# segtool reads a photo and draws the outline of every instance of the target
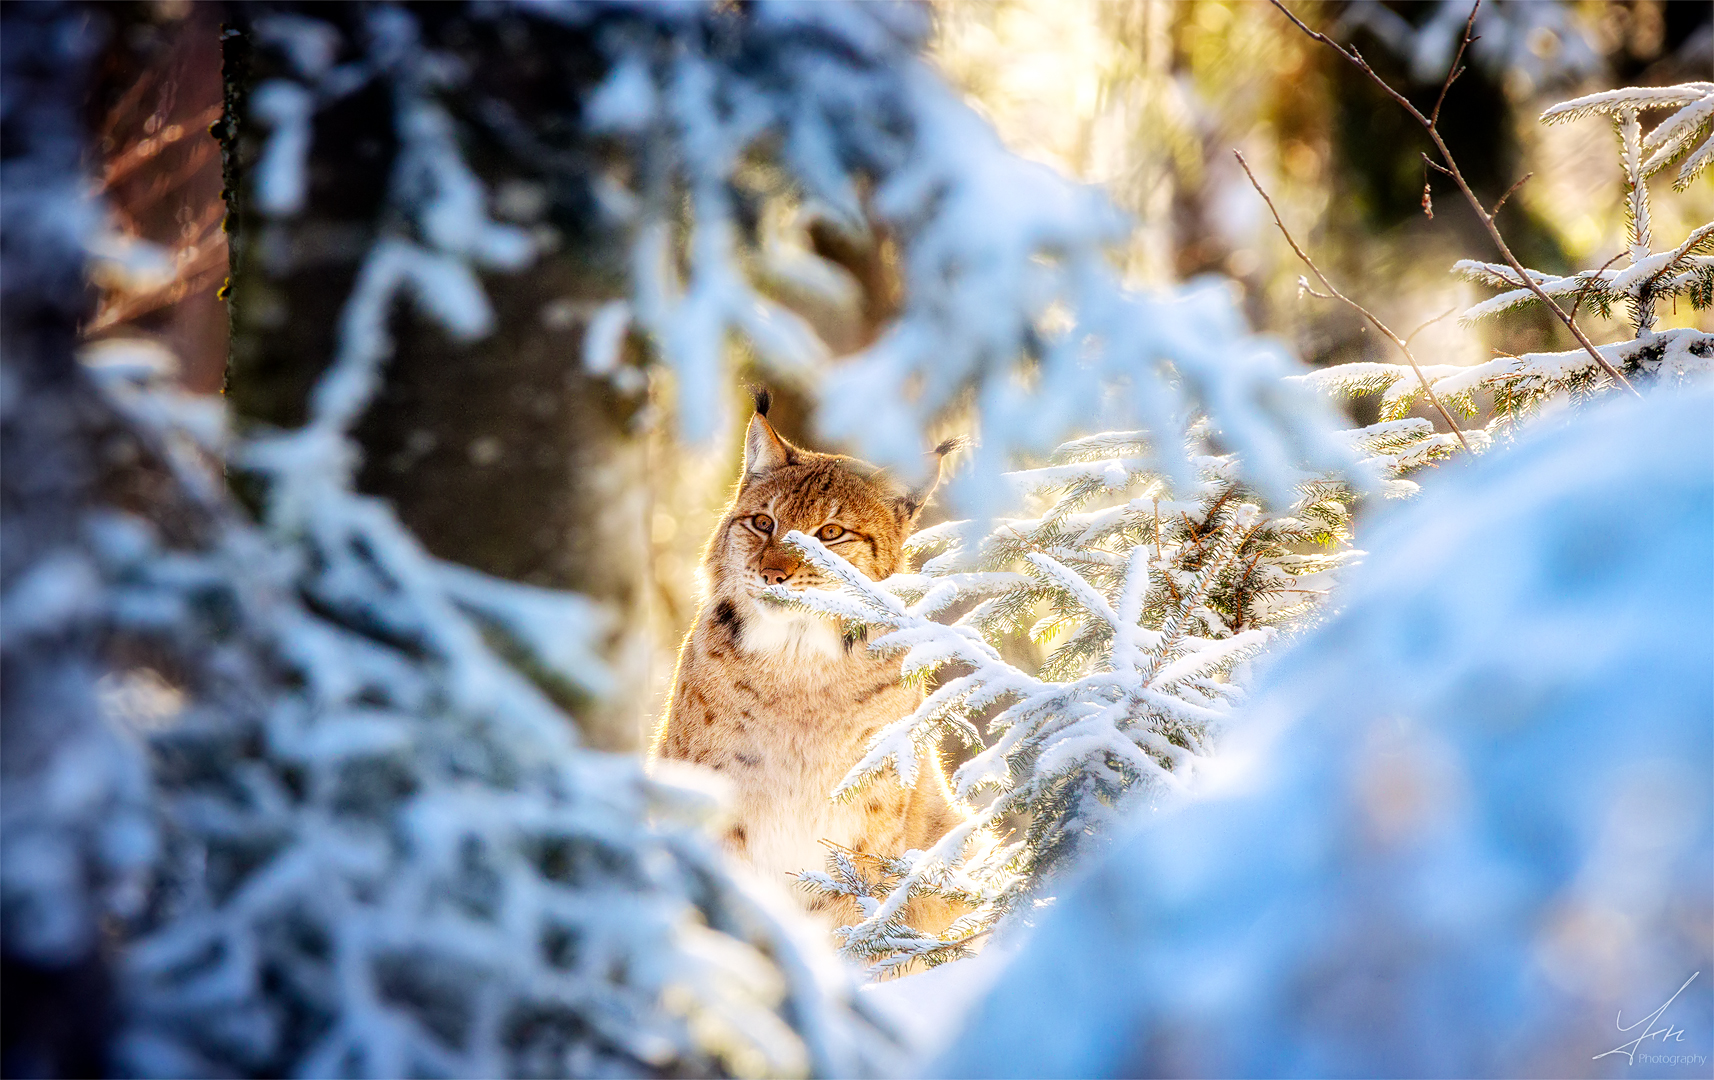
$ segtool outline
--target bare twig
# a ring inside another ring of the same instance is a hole
[[[1159,501],[1157,497],[1153,502],[1154,524],[1154,535],[1156,550],[1156,563],[1162,562],[1162,550],[1160,529]]]
[[[1425,321],[1405,336],[1404,341],[1408,343],[1424,330],[1435,323],[1441,321],[1454,313],[1457,309],[1456,305],[1439,314]]]
[[[1570,316],[1574,319],[1582,301],[1603,273],[1616,262],[1627,255],[1629,251],[1622,251],[1597,269],[1594,273],[1575,294]]]
[[[1273,202],[1254,175],[1241,151],[1234,149],[1234,154],[1255,188],[1267,204],[1280,231],[1301,261],[1308,267],[1327,290],[1327,294],[1316,293],[1312,288],[1307,290],[1313,295],[1342,302],[1359,313],[1398,347],[1417,376],[1425,395],[1444,419],[1467,453],[1472,452],[1470,446],[1455,419],[1436,394],[1405,339],[1400,337],[1368,309],[1341,293],[1291,235]]]
[[[1528,180],[1534,176],[1532,171],[1519,178],[1496,202],[1489,212],[1490,216],[1496,216],[1507,200]]]
[[[1483,225],[1499,252],[1537,299],[1556,315],[1600,368],[1634,395],[1641,396],[1624,376],[1603,356],[1566,311],[1532,280],[1495,225],[1492,213],[1486,209],[1470,187],[1437,128],[1438,103],[1433,117],[1426,116],[1376,72],[1354,47],[1345,47],[1307,26],[1279,0],[1270,1],[1296,26],[1308,36],[1328,46],[1366,75],[1424,128],[1442,158],[1441,169],[1453,179]],[[1481,0],[1475,0],[1459,47],[1458,58],[1474,39],[1471,32]],[[1459,71],[1456,57],[1442,90],[1442,97]]]
[[[1465,69],[1462,65],[1462,58],[1469,45],[1475,40],[1471,35],[1480,0],[1476,0],[1467,19],[1466,25],[1457,51],[1448,69],[1448,73],[1439,94],[1435,105],[1430,115],[1430,125],[1437,124],[1439,115],[1446,97],[1452,85]]]

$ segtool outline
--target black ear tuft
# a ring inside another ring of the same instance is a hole
[[[764,417],[768,414],[771,404],[771,391],[765,387],[755,386],[751,388],[755,407],[755,412]]]
[[[935,447],[934,452],[938,457],[944,457],[967,446],[970,440],[965,436],[960,435],[948,437]]]

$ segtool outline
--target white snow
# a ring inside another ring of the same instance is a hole
[[[1705,392],[1611,403],[1482,460],[1413,503],[1396,504],[1367,544],[1375,554],[1351,578],[1340,614],[1272,662],[1202,792],[1170,819],[1141,823],[1055,904],[950,1050],[923,1068],[933,1076],[1338,1075],[1587,1073],[1594,1057],[1634,1038],[1613,1025],[1656,1009],[1694,972],[1714,970],[1706,928],[1714,914],[1714,701],[1708,682],[1714,651],[1714,397]],[[1692,1033],[1714,1026],[1714,994],[1696,982],[1673,1004],[1672,1024]]]

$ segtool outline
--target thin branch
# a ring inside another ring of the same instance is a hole
[[[1566,311],[1532,280],[1495,225],[1492,214],[1484,206],[1468,184],[1436,126],[1436,120],[1425,115],[1375,71],[1354,47],[1347,48],[1309,27],[1283,5],[1282,0],[1270,1],[1296,26],[1308,36],[1326,45],[1365,74],[1424,128],[1442,158],[1444,171],[1451,176],[1485,228],[1498,251],[1536,298],[1558,317],[1598,366],[1633,395],[1641,396],[1625,377],[1603,356]],[[1460,46],[1459,56],[1472,40],[1471,29],[1481,0],[1475,0]]]
[[[1308,27],[1278,0],[1270,1],[1293,23],[1308,36],[1330,47],[1371,77],[1383,91],[1402,107],[1426,129],[1432,126],[1431,121],[1416,108],[1407,98],[1378,76],[1354,47],[1347,49],[1326,36]]]
[[[1502,195],[1489,212],[1490,216],[1496,216],[1508,199],[1526,182],[1533,177],[1533,171],[1521,177]]]
[[[1629,251],[1621,251],[1599,268],[1584,284],[1575,295],[1570,314],[1574,320],[1581,303],[1593,285],[1599,281],[1602,274],[1617,261],[1627,255]]]
[[[1339,291],[1291,235],[1273,202],[1254,175],[1241,151],[1234,149],[1234,154],[1252,184],[1267,204],[1280,231],[1299,258],[1315,275],[1329,292],[1326,298],[1341,301],[1359,313],[1398,347],[1417,376],[1425,395],[1444,419],[1467,453],[1473,452],[1462,431],[1452,415],[1436,394],[1405,339],[1400,337],[1369,310]]]
[[[1457,51],[1449,67],[1448,72],[1430,117],[1430,125],[1437,124],[1441,109],[1452,84],[1465,70],[1461,63],[1464,54],[1468,46],[1474,39],[1471,33],[1481,0],[1476,0],[1472,7]]]
[[[1457,309],[1456,305],[1439,314],[1425,321],[1405,336],[1404,341],[1408,343],[1424,330],[1435,323],[1441,321],[1454,313]]]

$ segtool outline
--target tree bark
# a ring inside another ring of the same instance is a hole
[[[364,456],[359,487],[390,500],[403,521],[436,556],[529,584],[576,591],[603,602],[613,613],[604,653],[615,674],[616,693],[597,702],[551,686],[594,748],[630,752],[642,747],[651,649],[648,631],[650,501],[640,397],[581,370],[581,332],[598,301],[623,295],[622,243],[598,230],[589,184],[596,159],[552,121],[576,115],[579,100],[603,75],[586,28],[524,35],[505,17],[470,19],[463,5],[414,6],[427,46],[459,55],[471,77],[446,103],[463,123],[465,160],[488,183],[496,208],[550,238],[554,249],[521,273],[487,275],[483,282],[496,314],[496,332],[474,343],[457,342],[402,307],[391,319],[396,348],[378,398],[356,431]],[[236,105],[226,141],[235,236],[231,294],[233,321],[229,394],[241,417],[280,426],[303,422],[309,390],[333,354],[338,315],[384,213],[395,143],[391,97],[379,82],[319,110],[314,123],[306,209],[292,219],[264,220],[250,207],[249,172],[267,132],[252,123],[244,107],[248,88],[284,72],[283,61],[245,32],[227,40],[228,100]],[[339,25],[347,43],[361,40],[362,7],[304,4],[284,9]],[[235,8],[241,30],[252,28],[259,8]]]

